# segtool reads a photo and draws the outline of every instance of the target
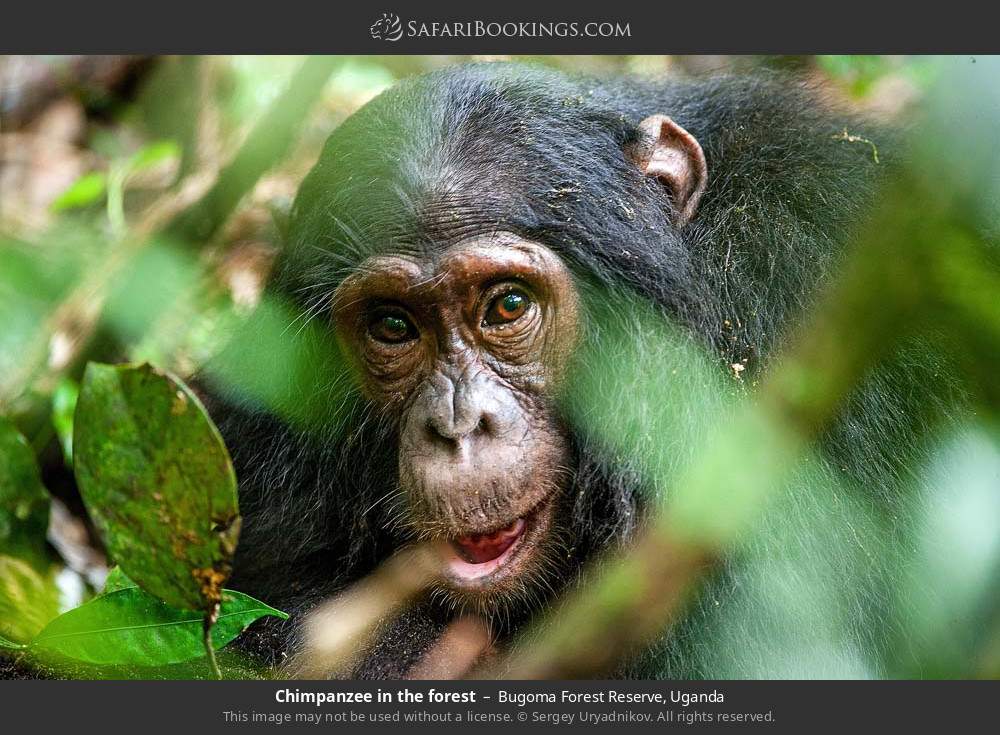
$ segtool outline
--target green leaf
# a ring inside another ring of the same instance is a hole
[[[73,418],[79,391],[79,385],[71,378],[63,377],[56,386],[52,399],[52,423],[60,442],[66,466],[72,466],[72,444]]]
[[[147,366],[114,366],[91,363],[87,367],[81,386],[74,422],[74,469],[81,495],[113,559],[141,588],[179,609],[212,611],[229,574],[240,527],[234,470],[221,437],[196,396],[178,379]]]
[[[21,650],[26,648],[27,646],[23,644],[16,643],[7,639],[0,635],[0,649],[4,649]]]
[[[56,618],[30,642],[31,654],[42,659],[68,659],[98,665],[157,666],[184,662],[204,656],[202,625],[204,617],[198,612],[175,609],[136,586],[105,594]],[[288,615],[237,591],[223,590],[221,609],[213,631],[213,648],[220,649],[237,637],[245,628],[262,617],[272,616],[287,620]]]
[[[50,498],[42,483],[33,451],[27,441],[10,422],[0,417],[0,547],[7,553],[25,557],[40,566],[46,557],[45,542],[49,516]]]
[[[108,180],[106,172],[95,171],[85,174],[79,178],[53,201],[51,207],[54,212],[59,212],[77,208],[81,208],[95,204],[101,200],[106,193]]]
[[[123,589],[133,588],[137,587],[136,583],[127,577],[120,567],[115,566],[110,569],[106,579],[102,594],[108,594]]]
[[[134,154],[128,161],[127,168],[130,173],[140,171],[151,168],[171,158],[179,158],[181,154],[180,146],[173,140],[164,140],[155,142],[145,146]]]
[[[27,641],[59,613],[59,594],[52,568],[40,572],[24,560],[0,554],[0,634],[18,641]]]

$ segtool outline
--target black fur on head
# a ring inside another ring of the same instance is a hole
[[[288,247],[277,267],[270,290],[319,325],[329,324],[330,295],[370,255],[394,251],[429,256],[473,234],[506,230],[547,245],[569,265],[582,292],[598,300],[625,294],[640,296],[714,356],[721,372],[740,362],[748,378],[760,370],[794,317],[800,313],[837,262],[846,233],[871,198],[878,167],[869,146],[845,142],[840,131],[881,140],[855,120],[826,110],[808,90],[782,77],[725,78],[695,83],[587,79],[520,65],[484,64],[454,68],[401,82],[346,120],[330,137],[314,169],[303,182],[294,207]],[[394,536],[395,430],[392,420],[371,411],[357,391],[349,391],[334,423],[305,432],[251,406],[218,408],[218,420],[237,466],[244,522],[234,584],[277,604],[298,610],[368,571],[403,540]],[[596,551],[627,540],[641,519],[648,492],[635,468],[611,458],[596,442],[574,434],[576,462],[561,529],[565,553],[531,601],[539,605]],[[637,139],[639,121],[658,112],[669,116],[699,140],[708,161],[708,187],[695,218],[680,230],[672,224],[673,204],[663,185],[640,172],[624,153]],[[530,603],[506,613],[512,626],[530,612]],[[427,618],[441,623],[449,614],[428,604]],[[322,385],[303,401],[323,401]],[[622,395],[624,405],[644,399]]]

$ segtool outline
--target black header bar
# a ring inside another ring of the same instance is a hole
[[[798,1],[635,2],[567,3],[510,2],[488,4],[437,0],[418,3],[390,0],[374,4],[333,2],[329,0],[284,0],[267,4],[248,2],[198,2],[6,3],[0,21],[0,51],[7,53],[308,53],[331,54],[621,54],[746,53],[773,54],[822,53],[958,53],[981,54],[1000,51],[995,5],[954,0],[929,12],[917,4],[862,2],[813,3]]]

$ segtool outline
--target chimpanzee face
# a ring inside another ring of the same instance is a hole
[[[393,414],[399,425],[399,478],[406,500],[407,525],[420,536],[437,541],[444,559],[444,585],[461,597],[480,600],[514,589],[542,565],[557,499],[567,482],[569,444],[554,410],[554,394],[577,338],[578,301],[572,278],[560,258],[544,245],[503,233],[460,242],[432,259],[385,255],[370,259],[337,289],[334,309],[338,338],[355,359],[367,397],[383,410]]]
[[[578,292],[567,266],[551,248],[507,232],[473,236],[442,249],[413,254],[391,253],[371,256],[340,283],[333,297],[334,322],[342,349],[354,362],[367,398],[398,425],[398,474],[403,505],[396,520],[416,536],[434,541],[443,556],[443,585],[454,597],[486,611],[496,601],[531,593],[557,558],[560,530],[566,526],[556,515],[571,478],[570,436],[556,409],[556,392],[565,375],[581,328]],[[636,142],[621,153],[643,173],[665,184],[676,227],[682,227],[693,216],[706,182],[706,161],[697,141],[665,115],[654,115],[641,122]]]

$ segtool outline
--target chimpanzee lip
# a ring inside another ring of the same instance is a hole
[[[513,540],[497,557],[477,563],[469,560],[458,549],[460,539],[450,539],[442,545],[443,575],[446,582],[455,587],[466,590],[489,588],[504,578],[515,575],[524,567],[539,539],[547,531],[552,499],[549,495],[527,513],[500,527],[491,529],[488,533],[514,527],[520,522],[524,522]]]
[[[527,525],[523,517],[518,517],[511,523],[490,533],[483,534],[479,533],[461,536],[450,540],[451,545],[459,557],[470,564],[479,565],[498,559],[520,539],[524,532]]]

